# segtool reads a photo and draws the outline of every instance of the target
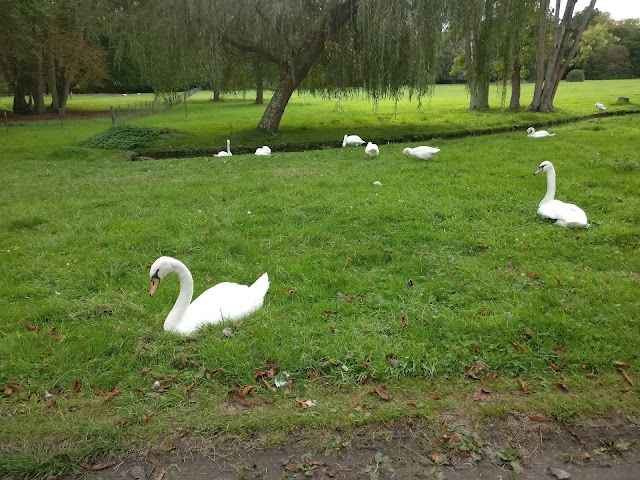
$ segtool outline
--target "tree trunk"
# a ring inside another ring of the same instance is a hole
[[[511,98],[509,108],[512,110],[518,110],[521,108],[520,104],[521,88],[521,64],[519,54],[514,60],[513,70],[512,74],[511,83]]]
[[[36,69],[33,90],[34,106],[34,114],[40,115],[45,113],[44,94],[44,84],[45,86],[43,68],[42,50],[40,49],[36,55]]]
[[[23,80],[19,78],[16,82],[14,90],[13,108],[12,109],[13,113],[24,115],[31,113],[30,109],[25,98],[28,90]]]
[[[58,109],[60,105],[58,95],[57,77],[56,70],[56,65],[55,58],[53,53],[51,53],[50,58],[50,65],[49,80],[52,98],[50,106],[46,110],[53,113],[57,113]]]
[[[256,97],[255,104],[261,105],[264,104],[264,86],[263,71],[263,67],[261,63],[256,64]]]
[[[221,93],[219,88],[214,88],[213,95],[213,101],[216,102],[221,102],[222,100]]]
[[[547,112],[555,110],[553,103],[562,76],[575,57],[579,47],[581,36],[587,26],[597,0],[591,0],[581,25],[576,28],[572,26],[573,13],[577,0],[567,0],[562,21],[558,22],[559,14],[560,0],[556,0],[555,25],[552,48],[549,58],[546,72],[542,81],[536,79],[536,93],[530,106],[530,110]],[[566,55],[570,40],[574,41]],[[575,35],[572,39],[572,34],[575,30]],[[536,96],[539,88],[540,94]],[[539,49],[537,55],[541,54]]]
[[[281,80],[259,123],[258,127],[270,133],[275,134],[278,130],[281,119],[290,98],[297,87],[301,82],[301,80],[297,81],[293,78],[291,74],[285,74]]]
[[[69,97],[70,83],[69,79],[63,78],[58,81],[59,111],[60,115],[64,115],[66,111],[66,107],[67,101]]]
[[[529,107],[530,110],[538,110],[540,103],[544,81],[545,53],[546,36],[547,16],[550,0],[540,0],[540,6],[538,32],[538,38],[536,56],[536,76],[534,94],[532,101]]]

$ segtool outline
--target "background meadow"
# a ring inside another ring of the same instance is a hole
[[[110,120],[25,124],[1,132],[3,186],[0,198],[0,384],[6,386],[0,409],[8,434],[0,445],[0,471],[26,476],[30,472],[71,471],[88,458],[152,441],[178,428],[196,435],[231,430],[284,429],[400,418],[408,413],[428,417],[441,409],[484,408],[487,414],[533,407],[563,421],[585,412],[638,412],[638,367],[640,360],[639,296],[640,170],[638,115],[596,117],[547,128],[557,136],[530,140],[524,131],[528,120],[547,121],[546,115],[463,112],[464,91],[461,86],[448,113],[438,97],[405,130],[400,119],[382,118],[366,103],[331,114],[312,97],[287,111],[281,135],[264,142],[274,149],[272,156],[199,157],[130,162],[130,152],[89,148],[83,141],[108,127]],[[221,280],[249,284],[267,271],[272,283],[263,308],[238,324],[209,326],[186,338],[163,332],[162,325],[179,291],[176,276],[164,279],[155,297],[149,298],[149,266],[161,254],[180,258],[193,273],[196,295]],[[184,148],[215,144],[235,133],[248,148],[251,139],[264,140],[251,129],[257,120],[234,110],[236,100],[213,106],[201,91],[186,119],[180,110],[130,121],[133,126],[167,126],[171,131],[145,149]],[[344,133],[392,136],[400,132],[468,129],[509,124],[525,128],[500,134],[429,140],[442,151],[428,162],[402,156],[402,148],[418,143],[379,143],[381,156],[367,160],[363,148],[332,148],[287,153],[277,151],[276,145],[339,141]],[[592,225],[586,230],[562,230],[535,216],[547,179],[532,174],[542,160],[553,161],[558,175],[558,198],[582,206]],[[460,395],[478,385],[467,372],[495,375],[496,390],[507,394],[500,404],[471,408]],[[255,375],[272,362],[289,375],[293,388],[268,391]],[[271,398],[276,403],[239,411],[226,393],[255,384],[251,399]],[[574,92],[566,111],[552,117],[593,113],[593,102]],[[363,401],[362,391],[383,383],[399,399],[382,405],[373,397]],[[292,411],[296,399],[309,396],[320,400],[316,411]],[[586,82],[605,91],[638,89],[639,81],[626,84]],[[509,398],[508,391],[518,389],[521,378],[540,394]],[[613,361],[626,362],[635,386],[627,384]],[[426,396],[444,389],[449,395],[443,403],[425,402]],[[356,413],[350,406],[354,396],[373,407]],[[360,131],[347,115],[364,119]],[[221,333],[229,325],[235,329],[231,339]]]

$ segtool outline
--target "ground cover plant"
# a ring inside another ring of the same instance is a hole
[[[411,415],[427,419],[444,410],[464,408],[482,415],[500,415],[512,410],[537,411],[565,423],[585,412],[639,414],[638,244],[640,217],[637,115],[587,119],[554,127],[555,138],[529,139],[524,131],[430,141],[442,151],[427,163],[402,156],[402,148],[415,143],[380,144],[381,155],[371,161],[357,148],[281,153],[264,158],[244,155],[130,162],[128,152],[94,149],[81,142],[110,126],[107,118],[72,127],[43,124],[12,128],[2,139],[3,190],[0,196],[0,339],[0,413],[5,434],[0,445],[0,471],[19,479],[82,470],[82,466],[114,451],[154,444],[180,431],[193,436],[268,429],[274,432],[391,420]],[[162,254],[185,261],[194,276],[196,294],[221,280],[249,284],[266,270],[272,282],[264,307],[240,324],[211,326],[187,338],[163,332],[162,324],[178,292],[177,278],[167,278],[154,298],[148,297],[150,263]],[[542,160],[553,160],[558,174],[558,197],[584,207],[592,226],[575,232],[553,226],[534,215],[546,184],[532,174]],[[158,116],[135,120],[135,125],[173,128]],[[40,141],[27,150],[26,141],[36,133]],[[276,377],[292,384],[273,390]],[[231,325],[235,332],[230,338],[221,332]]]

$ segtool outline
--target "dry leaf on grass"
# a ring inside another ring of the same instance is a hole
[[[115,465],[118,462],[114,461],[110,461],[108,462],[90,465],[86,465],[83,467],[87,470],[94,471],[98,471],[103,470]]]
[[[626,370],[620,370],[621,373],[628,383],[632,386],[634,386],[634,384],[633,380],[627,372]]]
[[[81,390],[82,386],[82,382],[78,380],[75,380],[74,383],[74,389],[73,389],[75,393],[77,393]]]
[[[527,392],[528,390],[527,384],[525,383],[523,379],[519,378],[518,380],[520,385],[523,392]]]
[[[314,400],[305,400],[295,399],[302,408],[307,408],[316,406],[316,401]]]
[[[618,366],[623,368],[627,368],[631,366],[631,364],[627,362],[619,361],[613,361],[612,363]]]
[[[390,401],[393,397],[393,395],[389,393],[386,389],[386,386],[387,385],[383,384],[367,392],[367,396],[374,393],[378,395],[380,399],[387,401]]]
[[[531,421],[538,422],[550,422],[552,421],[543,415],[530,415],[529,418]]]
[[[428,399],[433,400],[438,400],[442,398],[445,394],[445,392],[443,391],[441,391],[438,393],[428,397]]]
[[[235,391],[230,391],[228,394],[229,398],[230,398],[237,404],[246,407],[254,407],[258,405],[254,403],[249,401],[243,396],[239,393]]]
[[[348,301],[346,302],[352,303],[353,302],[353,298],[344,294],[340,292],[339,291],[336,295],[336,298],[339,300]]]

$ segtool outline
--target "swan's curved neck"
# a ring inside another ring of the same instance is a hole
[[[548,202],[554,199],[555,195],[556,185],[556,178],[555,169],[552,169],[546,172],[547,180],[547,188],[546,193],[544,197],[540,203],[541,204]]]
[[[168,331],[175,331],[182,320],[191,302],[193,293],[193,281],[191,273],[185,265],[178,261],[171,270],[178,275],[180,283],[180,293],[172,309],[166,319],[164,325],[164,329]]]

